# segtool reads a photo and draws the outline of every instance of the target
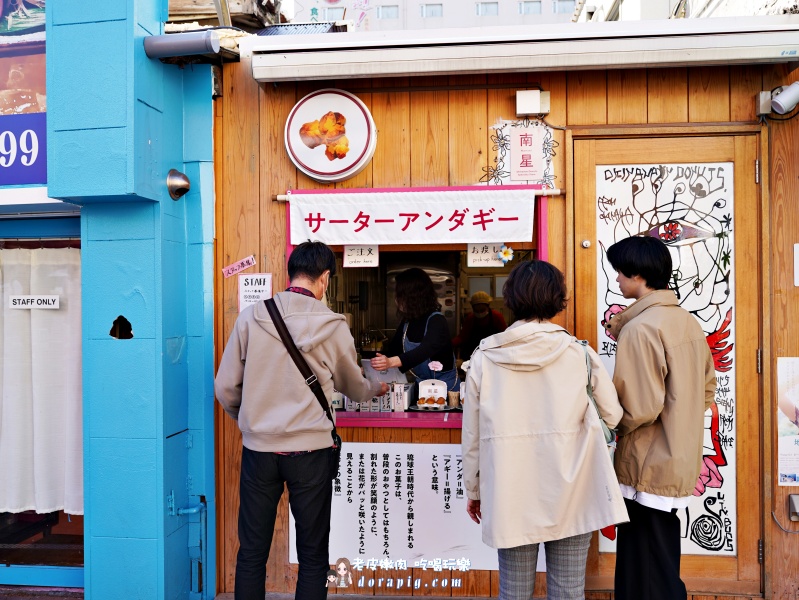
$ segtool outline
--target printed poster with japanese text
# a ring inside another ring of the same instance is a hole
[[[778,464],[778,485],[783,486],[799,486],[799,358],[793,357],[780,357],[777,359],[778,375],[777,440]]]
[[[613,372],[616,342],[603,325],[631,302],[620,294],[615,272],[606,259],[606,248],[621,239],[636,235],[649,235],[660,239],[670,248],[673,264],[671,288],[676,292],[680,305],[695,316],[705,333],[715,364],[717,379],[716,403],[706,412],[702,466],[691,506],[679,512],[683,554],[732,555],[737,554],[735,393],[736,387],[735,339],[734,220],[733,163],[661,164],[596,166],[597,281],[597,350],[609,372]],[[615,551],[615,543],[603,534],[600,538],[600,551]]]
[[[343,447],[339,477],[334,483],[330,540],[330,558],[346,557],[356,570],[370,565],[396,569],[428,568],[456,573],[476,569],[496,570],[498,566],[496,550],[482,543],[482,528],[467,516],[461,450],[460,444],[347,443]],[[292,537],[290,562],[297,563],[292,524],[290,529]]]

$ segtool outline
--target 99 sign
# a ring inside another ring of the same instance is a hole
[[[0,167],[8,168],[13,166],[18,158],[22,166],[28,167],[33,165],[37,160],[39,153],[39,140],[36,132],[30,129],[27,129],[21,132],[18,140],[13,131],[3,131],[0,135]]]
[[[46,113],[24,113],[16,115],[9,115],[0,117],[0,186],[11,185],[39,185],[47,183],[47,134]]]

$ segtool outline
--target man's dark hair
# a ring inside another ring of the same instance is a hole
[[[290,281],[299,276],[304,276],[311,280],[316,281],[326,270],[330,270],[330,277],[334,276],[336,272],[336,260],[333,252],[325,243],[308,241],[302,243],[295,247],[290,256],[287,269]]]
[[[639,275],[644,280],[647,287],[654,290],[667,289],[672,273],[672,261],[670,253],[666,245],[660,240],[651,236],[635,236],[620,240],[608,248],[606,253],[608,260],[615,271],[620,273],[629,278]]]
[[[428,274],[420,268],[410,268],[396,275],[396,284],[395,293],[397,301],[397,311],[401,318],[412,320],[426,316],[441,309],[434,286]]]
[[[517,319],[530,320],[549,320],[566,308],[567,289],[563,273],[558,269],[546,261],[532,260],[520,263],[511,272],[503,287],[504,303],[514,314]]]

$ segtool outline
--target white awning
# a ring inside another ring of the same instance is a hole
[[[749,18],[681,19],[658,21],[572,23],[539,27],[506,27],[328,34],[247,38],[241,42],[242,60],[251,60],[253,78],[262,82],[431,75],[579,70],[594,69],[787,63],[799,61],[799,14]]]

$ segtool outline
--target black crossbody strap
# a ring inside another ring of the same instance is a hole
[[[298,368],[306,383],[315,395],[327,416],[333,424],[333,434],[335,438],[336,430],[335,423],[330,412],[330,408],[321,386],[317,378],[296,346],[273,299],[265,299],[266,307],[275,326],[289,354]]]

